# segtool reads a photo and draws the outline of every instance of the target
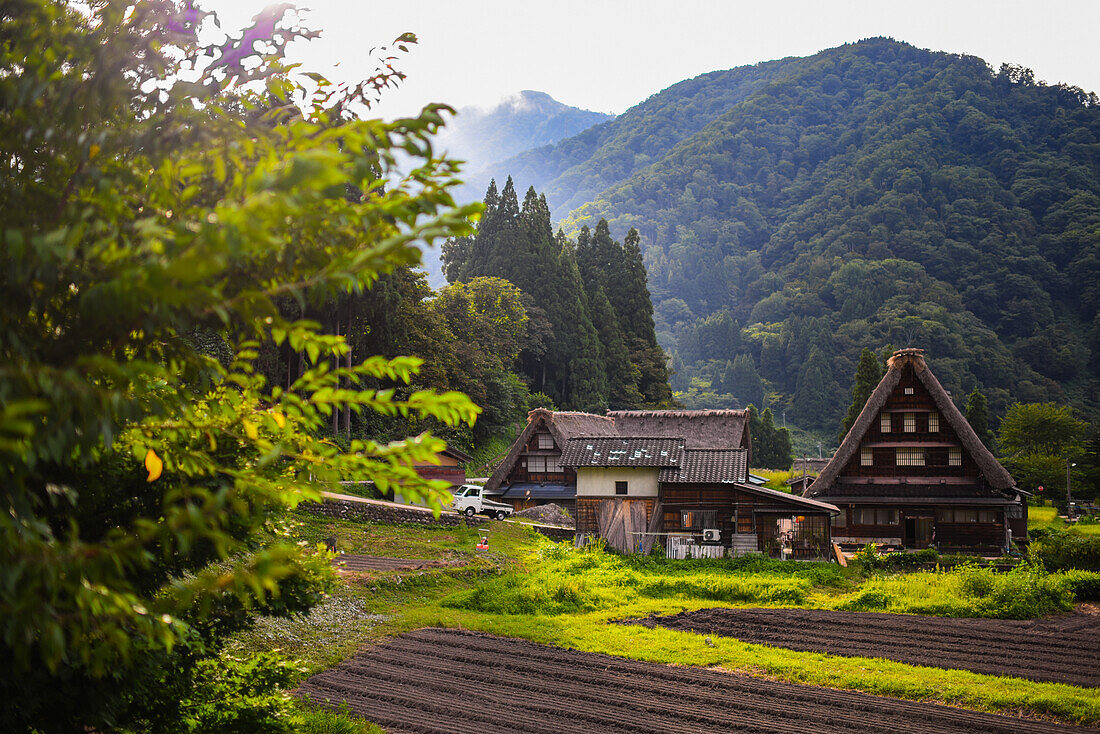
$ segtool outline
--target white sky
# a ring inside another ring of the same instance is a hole
[[[676,0],[564,0],[536,3],[519,0],[299,0],[312,27],[322,30],[322,38],[296,47],[291,56],[338,79],[352,81],[365,77],[373,69],[369,49],[389,42],[402,32],[413,31],[421,41],[398,64],[409,75],[401,90],[389,91],[376,111],[386,117],[411,114],[428,102],[487,107],[522,88],[544,91],[560,101],[578,107],[617,114],[675,82],[707,72],[788,56],[801,56],[871,36],[890,36],[923,48],[976,55],[997,68],[1004,60],[1032,68],[1037,79],[1076,85],[1088,91],[1100,91],[1100,58],[1096,37],[1100,24],[1100,0]],[[239,29],[272,0],[200,0],[200,6],[218,11],[224,29]]]

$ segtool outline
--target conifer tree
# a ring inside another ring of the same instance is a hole
[[[590,412],[603,412],[607,408],[609,386],[598,335],[588,315],[586,299],[578,268],[570,247],[562,247],[559,257],[561,280],[563,284],[556,303],[558,320],[567,339],[559,359],[568,358],[565,381],[563,407]],[[549,227],[548,209],[545,223]]]
[[[832,372],[832,367],[819,347],[813,346],[798,375],[794,397],[792,403],[792,412],[801,425],[821,425],[835,415],[835,396],[839,389]]]
[[[672,397],[668,377],[667,356],[658,343],[654,324],[652,300],[648,287],[648,279],[640,247],[640,234],[632,227],[624,241],[622,249],[622,287],[617,291],[619,295],[617,299],[609,293],[612,305],[618,315],[634,362],[642,372],[639,387],[649,408],[669,407]]]
[[[741,354],[734,358],[729,364],[724,382],[727,390],[736,397],[741,404],[762,404],[764,399],[764,388],[763,383],[754,365],[751,355]]]
[[[988,447],[991,442],[992,434],[989,428],[987,399],[979,389],[975,388],[968,396],[965,411],[965,417],[981,441]]]
[[[861,353],[855,376],[855,383],[852,390],[852,401],[844,418],[838,440],[842,441],[863,408],[871,394],[881,380],[884,373],[881,363],[870,349],[864,348]]]

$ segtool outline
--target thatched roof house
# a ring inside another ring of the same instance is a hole
[[[528,422],[485,485],[488,492],[498,493],[518,508],[551,502],[562,504],[571,511],[575,507],[576,481],[575,468],[561,463],[562,452],[573,438],[646,438],[679,440],[685,448],[744,449],[747,453],[751,448],[747,410],[715,410],[611,411],[604,415],[539,408],[528,413]]]
[[[837,505],[843,512],[834,525],[834,538],[854,545],[869,542],[902,547],[926,547],[930,545],[957,550],[1007,551],[1012,535],[1026,538],[1026,502],[1011,476],[982,443],[926,363],[921,349],[898,350],[888,362],[888,368],[835,454],[804,494]]]

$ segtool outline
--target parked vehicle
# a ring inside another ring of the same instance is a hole
[[[470,517],[476,514],[483,514],[495,519],[503,520],[515,511],[512,506],[486,499],[483,495],[483,487],[476,485],[465,484],[453,491],[454,498],[451,505],[453,509]]]

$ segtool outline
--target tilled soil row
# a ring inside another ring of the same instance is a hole
[[[423,629],[364,650],[338,667],[310,677],[297,692],[332,707],[346,700],[352,711],[394,732],[433,734],[445,732],[498,733],[662,732],[687,734],[700,731],[853,733],[891,731],[1033,733],[1077,730],[1071,727],[830,689],[780,683],[701,668],[682,668],[551,647],[518,640],[455,630]]]
[[[359,572],[366,571],[379,571],[412,570],[448,566],[456,564],[444,561],[425,559],[407,559],[361,555],[343,554],[333,560],[333,564],[342,570]]]
[[[1092,663],[1100,659],[1100,617],[1077,614],[1039,620],[954,619],[890,614],[794,609],[735,609],[717,608],[637,620],[632,623],[735,638],[747,642],[803,651],[887,659],[910,664],[1090,687],[1100,686],[1100,667]]]

